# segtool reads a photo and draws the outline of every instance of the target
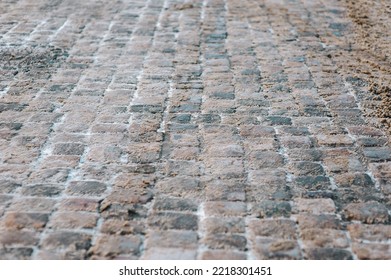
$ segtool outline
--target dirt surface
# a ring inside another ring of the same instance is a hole
[[[373,99],[375,102],[368,102],[368,112],[372,115],[372,111],[380,118],[380,122],[391,132],[390,128],[391,124],[391,42],[390,38],[391,22],[391,3],[386,0],[367,1],[363,0],[357,1],[342,1],[347,9],[347,14],[353,22],[351,29],[352,32],[346,33],[346,37],[351,47],[350,54],[343,53],[351,57],[350,63],[343,65],[346,72],[362,80],[367,84],[372,95],[368,100]]]

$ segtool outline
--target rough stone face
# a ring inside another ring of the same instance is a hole
[[[348,220],[358,220],[368,224],[385,223],[389,222],[389,214],[387,208],[383,205],[377,202],[371,202],[361,203],[349,204],[344,210],[344,214]]]
[[[329,199],[299,199],[295,201],[293,209],[296,212],[304,212],[316,214],[334,213],[336,210],[333,200]]]
[[[317,260],[352,260],[353,258],[352,254],[349,251],[341,249],[331,248],[318,248],[314,249],[310,249],[306,250],[306,254],[308,259]]]
[[[139,250],[140,242],[140,238],[136,236],[102,236],[97,239],[96,245],[91,248],[89,253],[93,255],[102,256],[100,257],[110,258],[114,256],[120,255],[137,254]]]
[[[389,225],[374,225],[354,224],[349,224],[348,227],[349,232],[352,239],[357,240],[366,240],[375,242],[378,241],[386,241],[390,239],[391,237],[391,226]]]
[[[199,259],[204,260],[243,260],[247,259],[246,254],[233,251],[221,250],[209,250],[202,253]]]
[[[366,259],[377,260],[383,260],[390,259],[389,257],[390,251],[391,249],[389,244],[371,244],[353,243],[353,251],[357,256],[359,259],[368,260]]]
[[[257,238],[256,241],[254,250],[258,258],[263,259],[301,259],[300,251],[298,245],[295,241],[289,240],[277,239],[261,238]]]
[[[44,230],[43,229],[48,221],[48,214],[36,213],[26,213],[8,212],[4,218],[5,227],[7,228],[14,229],[34,229],[38,231]]]

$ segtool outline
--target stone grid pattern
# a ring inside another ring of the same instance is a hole
[[[363,115],[359,95],[367,88],[343,76],[338,67],[344,58],[329,55],[349,47],[343,35],[351,24],[338,0],[209,0],[184,2],[180,0],[65,1],[37,0],[7,0],[0,3],[0,78],[0,259],[391,259],[391,152],[386,133],[369,124],[377,121]]]

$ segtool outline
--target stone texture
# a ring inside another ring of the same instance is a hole
[[[390,259],[391,151],[388,140],[390,131],[389,100],[389,42],[387,35],[390,19],[385,0],[368,1],[308,0],[185,0],[59,1],[41,0],[37,1],[0,1],[0,259],[190,259]]]
[[[359,203],[349,204],[344,210],[345,215],[347,219],[352,220],[358,220],[368,224],[381,223],[387,223],[389,220],[389,215],[388,211],[386,207],[380,203],[372,201],[373,202]]]

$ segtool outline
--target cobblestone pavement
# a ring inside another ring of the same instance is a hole
[[[377,127],[377,118],[364,115],[362,99],[369,94],[367,85],[342,69],[345,57],[334,55],[351,50],[347,37],[353,24],[340,0],[210,0],[185,2],[178,0],[122,0],[117,1],[69,0],[1,0],[0,8],[0,259],[391,259],[391,151],[386,130]]]

